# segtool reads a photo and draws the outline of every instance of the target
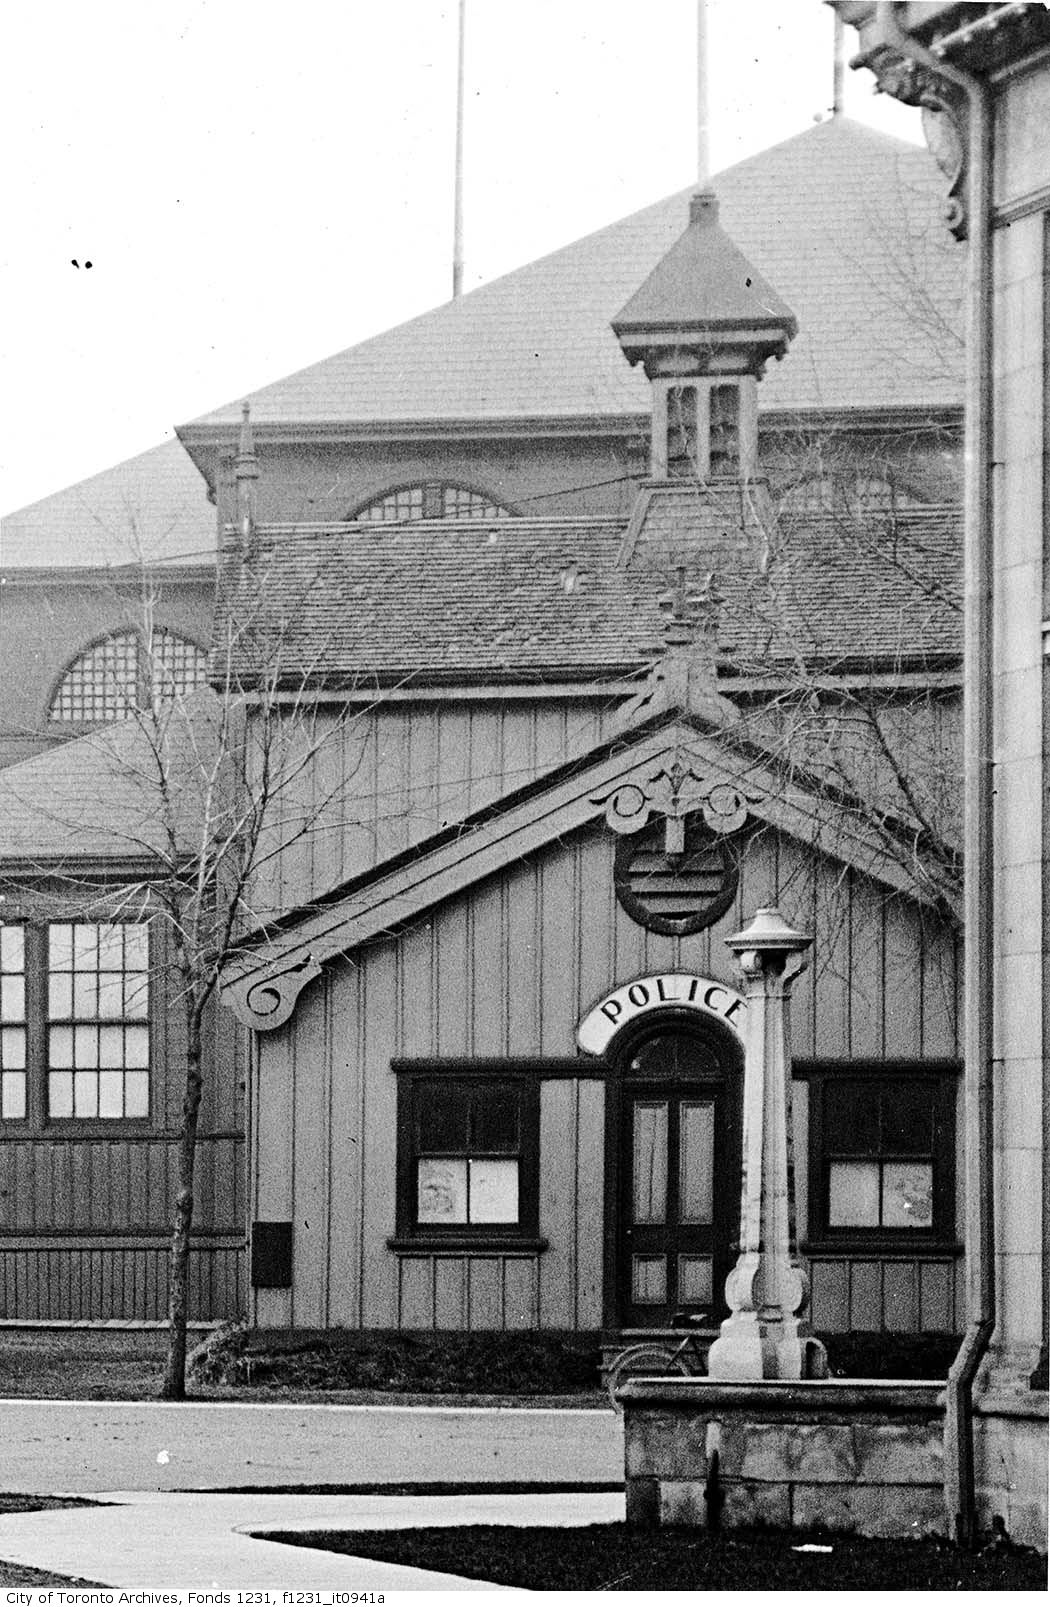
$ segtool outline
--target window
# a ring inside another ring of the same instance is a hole
[[[52,924],[48,931],[48,1113],[53,1118],[147,1118],[149,1113],[148,941],[146,928],[137,924]]]
[[[484,494],[469,488],[441,482],[427,482],[400,488],[373,500],[353,515],[356,520],[371,522],[409,522],[425,519],[492,519],[510,516],[510,510],[494,502]]]
[[[535,1236],[537,1229],[538,1084],[534,1078],[501,1076],[493,1072],[416,1072],[402,1077],[399,1089],[399,1237],[410,1240],[451,1239],[459,1242]]]
[[[2,924],[0,928],[0,1120],[24,1120],[27,1110],[26,1086],[27,1048],[25,982],[25,929],[20,924]]]
[[[874,513],[889,513],[921,507],[923,502],[914,492],[877,473],[866,474],[859,471],[853,473],[832,473],[810,476],[785,489],[778,500],[781,513],[800,515],[837,515],[851,518]]]
[[[740,393],[737,385],[714,385],[710,393],[710,472],[712,476],[738,476],[740,463]]]
[[[149,933],[146,924],[65,922],[46,925],[8,923],[0,927],[0,1120],[27,1120],[34,1109],[46,1120],[146,1120],[150,1113],[150,1020]],[[27,999],[27,979],[33,983]]]
[[[930,1072],[921,1068],[896,1072],[873,1068],[821,1073],[811,1078],[810,1145],[810,1236],[832,1241],[877,1239],[886,1244],[919,1238],[933,1241],[954,1236],[954,1135],[955,1071]]]
[[[134,630],[113,635],[87,649],[67,668],[52,699],[49,714],[50,720],[76,724],[102,724],[126,717],[137,708],[159,707],[195,690],[205,682],[207,674],[207,653],[193,642],[173,632],[160,630],[147,639]]]
[[[696,386],[676,385],[667,393],[667,473],[672,478],[692,478],[702,475],[699,435],[698,400]]]

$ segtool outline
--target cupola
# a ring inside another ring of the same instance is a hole
[[[613,328],[630,363],[642,363],[652,386],[651,479],[750,480],[757,469],[757,382],[769,358],[782,358],[798,327],[794,315],[718,224],[718,201],[708,189],[692,197],[688,227],[613,321]]]

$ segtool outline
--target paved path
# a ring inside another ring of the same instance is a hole
[[[124,1589],[265,1588],[374,1591],[487,1589],[485,1583],[255,1539],[247,1532],[270,1528],[363,1530],[437,1524],[496,1523],[572,1525],[623,1519],[623,1494],[538,1496],[372,1497],[172,1495],[118,1492],[97,1496],[117,1505],[0,1516],[0,1558]]]
[[[251,1403],[75,1402],[0,1400],[0,1491],[88,1494],[99,1490],[168,1491],[304,1484],[563,1482],[574,1484],[623,1481],[622,1421],[607,1409],[569,1409],[262,1405]]]

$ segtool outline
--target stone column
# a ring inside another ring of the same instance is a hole
[[[800,1315],[808,1301],[807,1281],[798,1263],[795,1236],[794,1179],[791,1158],[791,1100],[788,1007],[793,980],[805,969],[804,953],[813,940],[790,927],[775,908],[759,909],[749,927],[726,941],[736,955],[746,982],[747,1010],[743,1107],[743,1170],[739,1257],[725,1284],[729,1314],[709,1352],[708,1373],[711,1380],[794,1379],[827,1376],[826,1356],[819,1342],[805,1334]]]

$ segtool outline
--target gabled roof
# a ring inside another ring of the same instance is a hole
[[[551,521],[526,519],[426,521],[410,526],[354,525],[322,531],[262,526],[250,571],[221,589],[217,637],[224,640],[223,611],[266,627],[281,643],[282,665],[295,678],[318,665],[331,680],[438,683],[610,676],[638,673],[651,661],[664,639],[660,600],[675,580],[675,560],[642,544],[625,554],[624,523],[600,518]],[[742,544],[736,561],[711,557],[686,509],[681,546],[691,550],[696,575],[715,568],[724,600],[717,633],[725,658],[740,670],[804,657],[830,664],[931,659],[960,652],[959,583],[962,526],[956,509],[924,508],[871,518],[860,525],[817,515],[781,520],[779,544],[763,577],[755,554]],[[236,669],[248,680],[256,668],[249,645]]]
[[[770,372],[759,391],[763,409],[908,408],[958,404],[961,400],[961,350],[947,332],[958,327],[964,255],[941,224],[943,183],[928,152],[838,116],[714,176],[725,232],[796,313],[801,331],[787,359]],[[610,322],[687,226],[689,191],[682,191],[442,306],[257,391],[249,397],[255,424],[322,424],[638,415],[649,410],[647,381],[625,363]],[[207,426],[236,426],[241,398],[180,430],[188,443],[208,437]]]
[[[213,556],[215,548],[215,512],[208,500],[206,484],[179,441],[173,439],[4,517],[0,525],[0,568],[115,566],[149,563],[194,563]]]
[[[853,799],[842,798],[836,809],[817,785],[811,791],[797,768],[788,773],[771,755],[700,718],[671,707],[655,718],[646,718],[553,771],[407,851],[355,877],[326,896],[247,936],[241,953],[228,965],[222,984],[223,995],[246,1024],[266,1031],[280,1026],[290,1017],[300,992],[329,959],[394,932],[444,900],[603,817],[606,801],[617,788],[632,783],[646,791],[655,769],[668,769],[686,753],[690,767],[711,787],[726,785],[746,801],[752,815],[896,890],[917,896],[913,881]]]

